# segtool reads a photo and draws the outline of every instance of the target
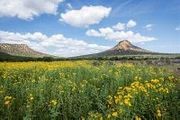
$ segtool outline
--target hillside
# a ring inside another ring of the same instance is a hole
[[[155,53],[145,49],[143,49],[134,45],[127,40],[122,40],[124,41],[120,41],[117,45],[110,49],[100,53],[97,54],[100,55],[129,55],[144,54],[150,54]]]
[[[0,54],[5,55],[5,54],[7,55],[16,56],[31,57],[42,57],[47,56],[49,55],[39,52],[38,52],[32,49],[28,46],[24,44],[12,44],[4,43],[0,43]]]
[[[154,52],[138,47],[134,45],[130,42],[127,40],[122,40],[124,41],[120,41],[117,45],[110,49],[99,53],[92,54],[81,56],[78,57],[105,57],[112,56],[127,55],[143,55],[147,54],[145,55],[149,54],[152,55],[161,54],[159,53]]]

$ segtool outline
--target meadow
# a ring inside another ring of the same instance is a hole
[[[179,109],[180,105],[178,85],[180,78],[166,67],[158,67],[150,65],[137,65],[130,63],[121,63],[105,61],[89,61],[82,60],[80,61],[70,61],[48,62],[0,62],[0,119],[19,120],[23,119],[28,120],[47,120],[51,119],[58,120],[112,120],[116,119],[123,120],[178,120],[179,116]]]

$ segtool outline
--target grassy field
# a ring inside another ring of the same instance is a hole
[[[112,120],[114,119],[125,120],[178,120],[180,103],[178,85],[179,79],[177,75],[176,75],[165,67],[158,67],[147,65],[136,65],[128,63],[122,63],[103,61],[85,61],[72,61],[50,62],[4,62],[0,63],[0,119],[19,120],[23,119],[28,120],[30,119],[35,120],[47,120],[51,119],[68,120],[74,119],[87,120]]]

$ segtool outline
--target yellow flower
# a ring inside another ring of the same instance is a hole
[[[30,99],[31,101],[35,99],[31,96]]]
[[[51,100],[50,102],[51,106],[56,106],[58,104],[57,100]]]
[[[117,112],[113,112],[112,115],[113,117],[117,117],[118,115],[118,113]]]
[[[10,105],[10,101],[8,101],[10,100],[6,101],[3,103],[7,106]]]
[[[151,82],[155,84],[159,83],[159,80],[157,79],[152,79]]]
[[[110,106],[112,103],[112,97],[110,95],[106,98],[108,98],[108,101],[107,101]]]
[[[141,117],[137,116],[135,116],[135,120],[141,120]]]
[[[121,95],[117,96],[114,96],[115,102],[117,104],[121,101],[122,97]]]
[[[108,119],[111,118],[111,114],[108,114],[107,117]]]
[[[158,108],[157,112],[157,116],[160,117],[162,116],[161,112]]]
[[[11,100],[13,98],[10,96],[5,96],[4,100]]]
[[[168,88],[165,88],[161,87],[160,89],[159,87],[159,92],[166,93],[168,94],[169,92]]]
[[[5,96],[4,99],[4,105],[8,106],[9,107],[10,106],[13,99],[13,97],[11,96]]]
[[[33,101],[34,99],[33,95],[31,93],[29,96],[29,101]]]
[[[144,84],[148,87],[146,88],[153,88],[153,85],[150,83],[146,83]]]
[[[131,99],[128,98],[124,99],[124,104],[128,106],[132,106],[130,102],[130,100]]]

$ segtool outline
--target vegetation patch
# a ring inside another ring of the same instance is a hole
[[[9,62],[0,63],[0,119],[58,119],[62,120],[77,119],[102,120],[111,119],[125,119],[129,120],[133,119],[138,120],[147,120],[151,119],[156,120],[177,120],[179,117],[179,108],[180,103],[178,94],[179,90],[177,89],[179,78],[165,68],[163,67],[155,67],[147,65],[136,65],[128,63],[120,63],[100,61],[64,61],[60,62],[18,62],[14,63]]]

